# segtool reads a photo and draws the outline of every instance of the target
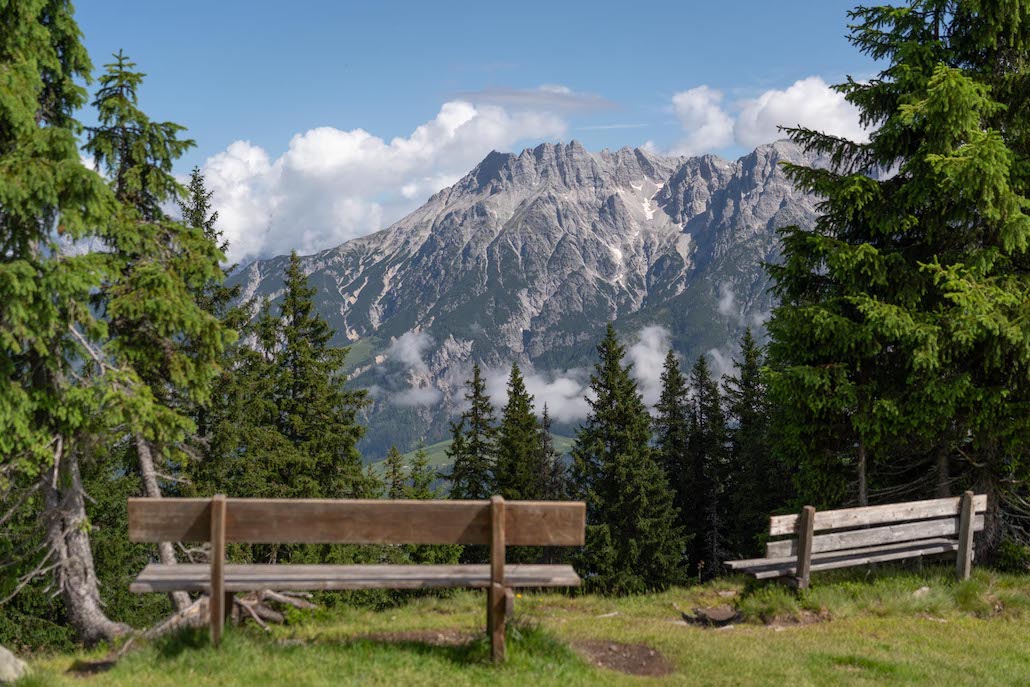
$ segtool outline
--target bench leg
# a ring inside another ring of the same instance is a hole
[[[224,592],[223,610],[224,608],[223,617],[226,621],[231,621],[234,608],[234,592],[227,592]]]
[[[514,601],[514,596],[512,590],[494,582],[487,591],[487,623],[491,646],[491,658],[494,663],[504,662],[506,656],[505,635],[507,615],[511,613]]]

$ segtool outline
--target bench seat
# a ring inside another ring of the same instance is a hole
[[[810,570],[814,572],[850,567],[872,563],[878,563],[957,552],[959,546],[957,541],[943,538],[898,543],[894,544],[825,552],[812,554]],[[732,570],[747,573],[758,579],[769,579],[795,575],[797,571],[797,556],[786,558],[766,558],[728,561],[724,564]]]
[[[280,591],[313,591],[336,590],[450,588],[489,588],[491,583],[490,565],[313,565],[293,564],[251,565],[225,564],[224,569],[224,591],[241,592],[269,589]],[[190,592],[207,592],[210,587],[210,566],[206,564],[183,564],[167,565],[152,563],[146,566],[129,588],[134,593],[183,591]],[[580,586],[581,580],[570,565],[512,564],[504,567],[504,580],[507,587],[553,587]]]

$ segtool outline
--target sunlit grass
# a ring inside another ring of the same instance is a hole
[[[1027,685],[1030,667],[1026,638],[1030,633],[1030,578],[978,570],[968,582],[956,582],[946,565],[922,570],[854,571],[816,576],[813,587],[800,594],[776,584],[756,584],[737,577],[646,596],[613,599],[590,595],[526,594],[516,600],[516,620],[509,635],[509,660],[504,666],[491,666],[483,628],[485,602],[481,593],[460,592],[445,598],[421,598],[382,612],[346,606],[292,617],[290,623],[265,633],[253,626],[229,629],[222,649],[213,651],[203,630],[160,640],[130,653],[110,671],[83,678],[66,673],[75,661],[98,657],[103,652],[36,659],[30,685],[292,685],[554,685],[661,684],[737,685],[934,684]],[[660,651],[675,666],[672,674],[657,678],[634,677],[595,667],[574,651],[578,640],[641,643]],[[735,604],[744,618],[730,628],[704,629],[684,624],[679,612],[721,604]],[[437,631],[459,639],[442,645],[421,639]]]

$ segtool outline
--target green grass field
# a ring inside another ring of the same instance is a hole
[[[146,687],[196,685],[487,685],[841,685],[1030,685],[1030,578],[977,570],[970,582],[953,582],[948,566],[917,571],[895,570],[816,575],[813,588],[799,596],[777,585],[748,585],[739,577],[648,596],[612,599],[588,595],[528,594],[516,600],[516,620],[509,634],[509,661],[501,666],[490,665],[483,630],[483,596],[463,591],[446,598],[420,598],[398,607],[377,611],[348,607],[315,612],[266,633],[253,626],[230,628],[221,651],[210,649],[204,631],[186,633],[131,651],[114,668],[85,677],[70,670],[76,663],[101,657],[103,652],[35,658],[32,675],[23,685],[118,685]],[[744,617],[729,628],[710,629],[684,624],[678,611],[726,603],[735,605]],[[643,645],[645,669],[662,674],[643,678],[622,671],[638,669],[634,662],[613,670],[595,664],[621,654],[622,644]]]

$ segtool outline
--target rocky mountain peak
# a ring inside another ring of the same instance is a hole
[[[815,221],[814,199],[795,191],[783,173],[780,161],[816,162],[791,142],[764,145],[734,162],[710,155],[687,158],[661,155],[637,147],[593,152],[574,142],[542,144],[516,154],[492,152],[455,185],[434,195],[426,204],[387,229],[303,259],[318,294],[318,307],[336,330],[339,343],[352,345],[353,384],[377,390],[367,449],[374,456],[391,443],[406,446],[422,436],[435,442],[461,399],[461,383],[473,359],[489,370],[502,370],[515,361],[544,378],[590,364],[599,325],[611,319],[629,337],[644,326],[660,325],[677,351],[689,356],[733,342],[743,325],[759,323],[770,306],[763,261],[778,259],[777,226]],[[254,262],[232,278],[244,284],[244,294],[279,296],[283,259]],[[394,350],[401,341],[419,341],[417,359]]]

